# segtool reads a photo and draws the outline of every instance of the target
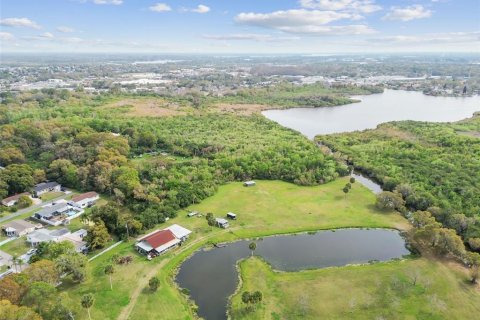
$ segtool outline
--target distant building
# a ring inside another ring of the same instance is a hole
[[[2,229],[7,237],[20,237],[30,233],[34,231],[36,227],[35,226],[35,225],[27,221],[23,220],[13,220],[13,221],[6,223],[2,226]]]
[[[73,197],[69,204],[75,207],[82,208],[84,208],[92,206],[99,198],[99,197],[98,193],[92,191],[92,192],[83,193],[83,194]]]
[[[246,187],[248,187],[255,186],[256,184],[256,182],[254,181],[247,181],[242,184]]]
[[[142,237],[138,239],[138,241],[135,246],[138,252],[145,254],[149,257],[154,257],[163,253],[179,245],[188,238],[191,233],[191,231],[187,229],[176,224],[162,230],[157,230]]]
[[[49,192],[57,192],[61,191],[61,185],[56,182],[42,182],[44,183],[37,184],[34,188],[34,196],[37,197],[38,197],[43,194]]]
[[[6,198],[1,201],[2,205],[9,207],[13,206],[17,203],[19,198],[25,195],[25,196],[29,196],[30,194],[27,192],[23,192],[25,193],[16,194]]]
[[[217,226],[225,229],[229,227],[229,224],[228,220],[227,220],[223,218],[215,218],[215,221]]]

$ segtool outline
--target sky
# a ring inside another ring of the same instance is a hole
[[[449,52],[480,53],[480,0],[161,0],[1,0],[0,5],[0,52],[48,53],[53,52],[90,53],[101,52],[124,53],[198,53],[321,54],[344,53]]]

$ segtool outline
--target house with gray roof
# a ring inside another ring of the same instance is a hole
[[[38,197],[43,194],[49,192],[60,192],[61,190],[61,185],[56,182],[44,182],[38,184],[34,187],[33,192],[35,197]]]

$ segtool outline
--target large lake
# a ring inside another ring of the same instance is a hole
[[[395,90],[385,90],[384,93],[364,96],[357,96],[351,97],[362,101],[357,103],[333,107],[305,108],[298,108],[282,110],[270,110],[262,112],[266,117],[284,126],[298,131],[312,139],[315,135],[348,132],[375,128],[378,124],[392,121],[409,120],[439,122],[452,122],[471,117],[475,111],[480,111],[480,96],[468,97],[439,97],[427,96],[420,92]]]
[[[314,234],[287,235],[267,237],[262,240],[256,241],[257,247],[255,254],[261,256],[277,270],[286,271],[295,271],[314,268],[320,268],[353,264],[366,263],[372,260],[384,261],[401,257],[410,253],[405,246],[405,242],[398,231],[382,229],[341,229],[339,230],[320,231]],[[238,285],[238,273],[236,267],[238,260],[248,257],[251,253],[248,247],[249,241],[243,240],[229,244],[225,247],[198,251],[181,265],[176,280],[180,287],[188,289],[191,297],[199,307],[198,314],[208,320],[223,320],[227,318],[226,313],[229,296],[233,294]]]

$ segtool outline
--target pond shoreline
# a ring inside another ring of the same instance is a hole
[[[227,317],[232,297],[234,296],[241,286],[241,282],[239,282],[241,275],[239,268],[240,262],[245,259],[249,258],[248,249],[247,252],[247,256],[235,260],[238,255],[245,255],[238,252],[239,248],[238,246],[241,242],[256,241],[260,244],[265,240],[274,238],[279,237],[287,237],[282,240],[294,240],[289,237],[302,236],[307,238],[296,239],[298,241],[303,241],[309,237],[307,236],[315,236],[320,232],[327,232],[325,233],[317,235],[321,237],[329,236],[328,232],[345,231],[351,230],[356,231],[368,231],[379,230],[397,232],[397,234],[402,240],[404,250],[402,255],[397,257],[390,256],[387,258],[375,258],[364,262],[354,263],[349,262],[344,264],[335,262],[331,265],[326,261],[327,265],[321,266],[319,265],[315,267],[311,266],[300,267],[293,267],[294,270],[288,267],[284,270],[278,269],[273,263],[268,261],[268,245],[265,253],[255,254],[255,257],[261,257],[262,260],[266,261],[273,271],[280,273],[299,272],[323,269],[332,268],[339,268],[358,265],[358,266],[376,263],[388,262],[394,260],[402,260],[407,258],[412,255],[411,251],[409,249],[408,242],[404,234],[404,230],[396,228],[388,228],[349,227],[338,228],[318,229],[310,231],[287,233],[274,233],[268,236],[260,236],[245,238],[239,238],[223,243],[228,243],[227,248],[216,248],[212,247],[211,250],[205,250],[205,246],[208,242],[204,243],[191,252],[188,256],[183,257],[182,261],[178,263],[171,278],[177,288],[186,298],[190,305],[199,306],[198,301],[191,296],[191,287],[187,288],[185,286],[185,282],[182,284],[181,282],[189,278],[179,279],[178,277],[184,264],[197,254],[207,254],[213,250],[216,250],[215,256],[233,255],[228,259],[234,259],[234,272],[236,280],[234,292],[225,297],[226,299],[226,309]],[[192,271],[188,271],[192,266],[202,269],[202,264],[190,261],[191,266],[185,265],[187,271],[184,272],[190,279]],[[231,250],[235,250],[230,253],[221,254],[225,250],[229,250],[228,247],[238,243],[237,247],[232,247]],[[318,241],[322,238],[316,238],[318,239],[310,238],[313,241]],[[184,289],[190,290],[187,295]],[[229,268],[226,264],[224,272]],[[301,262],[301,259],[298,263],[302,264],[307,262]],[[245,251],[247,249],[242,247],[241,250]],[[202,258],[202,256],[198,256],[197,260]],[[196,285],[192,288],[195,292]],[[355,260],[359,258],[347,258]],[[217,317],[213,317],[213,319],[220,319]],[[341,256],[342,249],[339,250]],[[217,261],[214,257],[212,261]],[[206,259],[205,255],[202,259]],[[218,268],[215,272],[219,272]],[[194,275],[193,278],[198,279]],[[206,308],[205,304],[202,308]],[[197,295],[199,294],[197,289]],[[200,299],[200,305],[202,304]]]

